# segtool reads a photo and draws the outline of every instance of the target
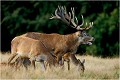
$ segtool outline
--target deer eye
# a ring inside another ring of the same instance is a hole
[[[86,33],[83,33],[84,36],[87,36]]]

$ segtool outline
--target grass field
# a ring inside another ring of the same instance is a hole
[[[118,80],[120,76],[120,70],[119,65],[120,61],[119,58],[104,58],[104,59],[99,57],[85,56],[78,56],[76,57],[80,59],[80,60],[85,59],[86,63],[85,61],[85,70],[84,74],[81,75],[80,72],[77,71],[76,66],[73,65],[71,61],[71,69],[69,72],[67,69],[67,63],[65,63],[65,65],[64,69],[59,67],[53,67],[52,69],[48,68],[46,71],[42,71],[41,67],[40,69],[40,65],[39,63],[35,63],[37,64],[37,67],[34,71],[33,67],[30,66],[28,70],[26,71],[23,66],[22,68],[21,66],[20,70],[15,71],[14,67],[9,67],[4,65],[0,65],[0,75],[1,73],[0,78],[3,79],[105,79]],[[2,62],[6,62],[9,56],[9,54],[4,54],[6,55],[0,54],[1,63]]]

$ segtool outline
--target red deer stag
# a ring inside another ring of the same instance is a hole
[[[80,61],[78,60],[77,59],[74,54],[75,54],[79,45],[84,44],[92,45],[92,43],[94,40],[94,38],[86,33],[86,32],[84,31],[89,29],[93,26],[93,22],[88,23],[91,24],[87,27],[83,28],[80,27],[84,25],[84,19],[82,15],[82,24],[80,25],[78,25],[78,21],[76,16],[75,18],[74,8],[71,8],[71,10],[72,12],[68,14],[65,7],[58,6],[58,7],[55,11],[55,16],[53,16],[49,19],[59,19],[66,23],[70,26],[76,29],[77,31],[77,32],[70,34],[64,35],[56,34],[58,33],[47,34],[35,32],[29,32],[25,34],[21,35],[22,36],[23,36],[39,40],[43,42],[47,47],[50,51],[54,50],[54,54],[52,55],[55,55],[57,58],[57,62],[60,63],[64,63],[60,61],[62,61],[62,56],[67,53],[69,54],[73,54],[74,56],[73,61],[75,64],[77,60],[78,63]]]
[[[11,61],[15,58],[20,58],[20,60],[22,60],[21,58],[25,59],[23,58],[30,58],[28,59],[32,62],[31,63],[34,67],[35,69],[35,61],[41,62],[45,70],[46,68],[44,61],[45,63],[45,61],[49,63],[49,65],[55,65],[55,63],[57,63],[55,59],[51,54],[52,54],[52,51],[48,51],[45,47],[45,46],[40,40],[36,40],[31,38],[19,36],[15,37],[11,42],[11,55],[9,59],[8,58],[8,63],[9,65]]]

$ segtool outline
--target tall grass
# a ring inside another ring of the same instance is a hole
[[[67,69],[67,63],[65,63],[65,65],[64,69],[60,67],[57,67],[47,68],[47,70],[45,71],[42,70],[39,63],[38,62],[36,63],[37,67],[35,71],[31,65],[26,71],[24,67],[19,67],[21,68],[17,70],[16,71],[14,67],[4,66],[6,65],[0,65],[0,75],[1,73],[0,78],[3,79],[113,79],[111,80],[115,79],[119,79],[119,74],[120,76],[119,70],[120,72],[119,63],[119,58],[104,58],[104,59],[99,57],[85,56],[78,56],[76,57],[80,59],[80,60],[84,59],[86,60],[85,65],[85,70],[84,74],[81,75],[79,71],[77,71],[76,66],[73,65],[71,61],[71,68],[69,72]],[[0,54],[0,60],[1,60],[0,62],[7,62],[8,58],[10,54]]]

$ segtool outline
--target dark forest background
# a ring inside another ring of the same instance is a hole
[[[95,41],[92,46],[84,45],[80,45],[80,46],[77,53],[82,54],[87,54],[95,56],[109,57],[118,56],[119,54],[119,1],[1,1],[1,51],[10,51],[10,45],[11,41],[15,36],[23,34],[27,32],[35,32],[48,33],[52,33],[67,34],[75,32],[77,30],[73,30],[75,29],[69,27],[61,21],[59,20],[50,20],[51,15],[59,5],[64,6],[66,6],[68,11],[70,11],[70,7],[74,7],[75,9],[75,14],[77,17],[79,21],[79,24],[81,24],[81,14],[83,15],[86,22],[94,22],[94,27],[86,32],[88,32],[90,34],[94,37],[95,37]]]

